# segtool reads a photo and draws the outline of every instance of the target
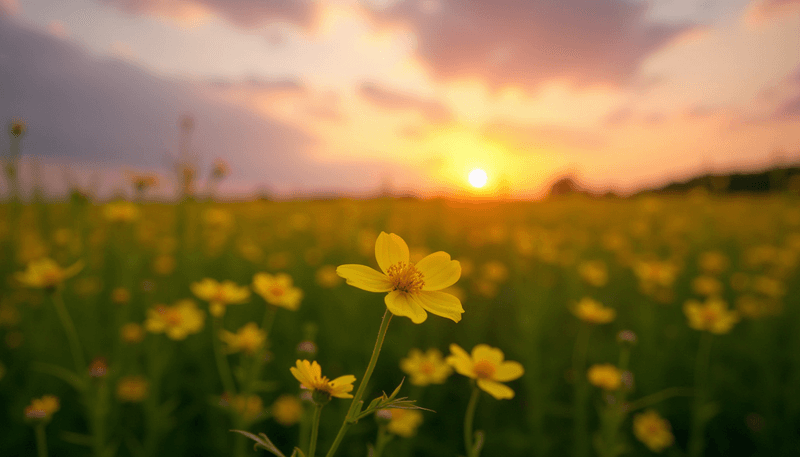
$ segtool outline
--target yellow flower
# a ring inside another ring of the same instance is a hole
[[[726,270],[729,264],[728,258],[722,253],[718,251],[708,251],[701,254],[698,260],[698,263],[702,271],[711,275],[716,275],[721,273]]]
[[[123,287],[118,287],[113,289],[111,295],[112,301],[117,304],[126,304],[130,301],[131,297],[130,291]]]
[[[171,274],[175,269],[176,265],[176,260],[172,255],[166,254],[161,254],[156,257],[153,262],[153,271],[158,274],[162,276],[167,276]]]
[[[696,300],[690,300],[685,303],[684,308],[684,312],[689,322],[689,326],[696,330],[707,331],[717,334],[721,334],[728,333],[735,323],[739,322],[739,316],[737,312],[728,310],[726,302],[719,298],[714,297],[707,299],[704,304]]]
[[[316,283],[320,286],[324,288],[333,288],[341,283],[341,278],[337,275],[335,266],[330,265],[326,265],[319,268],[316,273],[315,277]]]
[[[287,427],[298,423],[301,417],[303,409],[299,399],[293,395],[284,394],[279,397],[273,404],[271,409],[272,417],[280,424]]]
[[[124,342],[133,344],[141,342],[144,338],[144,331],[141,325],[134,323],[125,323],[120,329],[120,336]]]
[[[497,399],[510,399],[514,397],[514,390],[501,383],[510,381],[520,378],[524,373],[524,369],[520,363],[513,361],[504,361],[504,354],[500,349],[491,347],[485,344],[476,345],[473,349],[471,356],[463,349],[454,343],[450,345],[451,355],[445,360],[460,374],[476,380],[479,387]]]
[[[191,289],[195,296],[201,299],[209,302],[209,311],[212,316],[217,317],[222,317],[225,313],[226,305],[243,303],[249,298],[250,292],[248,287],[238,286],[231,281],[224,281],[221,283],[209,278],[206,278],[201,281],[191,284]]]
[[[500,261],[495,260],[487,262],[483,265],[482,270],[483,276],[486,280],[497,283],[504,282],[508,277],[508,268]]]
[[[58,397],[50,395],[46,395],[40,398],[32,400],[30,405],[26,406],[24,414],[25,418],[34,420],[49,421],[52,417],[52,415],[60,409],[60,403]]]
[[[393,409],[382,410],[384,413],[390,416],[390,421],[387,426],[389,432],[404,438],[409,438],[415,435],[418,427],[423,421],[423,416],[421,412],[417,410],[391,408]]]
[[[605,262],[598,260],[591,261],[585,261],[580,264],[578,268],[579,273],[582,279],[589,284],[596,287],[601,287],[607,284],[608,280],[608,272]]]
[[[263,347],[266,340],[266,332],[260,329],[254,322],[250,322],[238,330],[235,334],[222,329],[220,337],[227,345],[229,352],[233,353],[241,351],[251,355]]]
[[[147,398],[149,385],[147,379],[141,376],[127,376],[122,378],[117,382],[116,395],[121,402],[140,402]]]
[[[106,219],[112,222],[130,222],[136,220],[139,216],[139,210],[137,206],[131,202],[121,201],[122,202],[109,203],[104,208],[104,214]]]
[[[321,375],[321,367],[316,361],[310,362],[306,360],[296,360],[296,367],[291,367],[290,370],[294,377],[301,383],[301,387],[310,390],[323,392],[332,397],[343,398],[354,398],[350,393],[353,389],[353,383],[357,379],[352,375],[340,376],[332,381]]]
[[[205,315],[202,311],[198,309],[193,300],[180,300],[176,305],[170,307],[162,305],[157,306],[147,310],[148,317],[145,322],[145,326],[148,331],[152,333],[165,333],[170,339],[177,340],[184,340],[188,335],[200,332],[203,328]]]
[[[258,273],[254,275],[252,287],[255,293],[261,296],[268,304],[285,308],[294,311],[298,309],[303,296],[302,290],[293,286],[292,278],[288,274],[282,273],[272,275],[265,273]]]
[[[257,395],[251,395],[246,397],[241,395],[236,395],[230,401],[230,405],[235,412],[246,422],[252,422],[261,417],[265,410],[261,397]]]
[[[401,360],[400,363],[401,370],[410,376],[410,383],[414,385],[425,386],[432,384],[443,384],[448,377],[452,374],[452,369],[444,360],[442,354],[438,349],[433,348],[424,353],[417,349],[412,349],[409,353],[408,357]]]
[[[43,259],[31,261],[24,272],[17,272],[14,277],[20,283],[24,286],[32,288],[39,288],[51,290],[59,286],[64,280],[74,276],[84,267],[80,261],[65,269],[61,268],[56,262],[48,258],[41,258]]]
[[[576,304],[572,311],[575,316],[584,321],[593,324],[603,324],[611,322],[615,319],[616,313],[614,309],[605,307],[600,303],[590,298],[585,297]]]
[[[633,419],[633,428],[636,438],[646,445],[651,451],[659,453],[674,443],[674,437],[672,433],[670,423],[665,419],[661,418],[659,414],[653,410],[649,410],[643,413],[636,414]]]
[[[598,364],[590,367],[588,371],[587,378],[591,384],[604,390],[613,391],[619,389],[622,381],[622,373],[618,368],[610,364]]]
[[[459,322],[464,311],[460,301],[454,296],[441,291],[457,282],[460,277],[461,269],[459,262],[451,259],[450,255],[441,251],[429,255],[416,264],[409,262],[409,250],[404,240],[398,235],[381,232],[375,244],[375,253],[377,262],[383,273],[363,265],[348,264],[339,266],[336,271],[349,284],[360,289],[373,292],[389,292],[385,298],[385,304],[393,315],[409,317],[416,324],[425,322],[428,312]]]
[[[723,291],[723,285],[717,278],[710,276],[697,276],[692,282],[692,287],[695,293],[704,297],[717,296]]]

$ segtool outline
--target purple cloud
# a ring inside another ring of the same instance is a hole
[[[437,101],[424,98],[390,89],[375,83],[365,82],[360,85],[359,90],[359,94],[365,99],[374,105],[387,110],[414,110],[419,112],[429,120],[433,122],[447,122],[451,120],[453,116],[452,112],[443,104]]]

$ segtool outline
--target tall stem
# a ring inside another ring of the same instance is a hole
[[[231,397],[236,394],[236,390],[233,378],[231,374],[226,356],[223,352],[219,336],[221,324],[221,318],[216,317],[212,319],[212,343],[215,354],[216,362],[223,386],[225,390]]]
[[[692,412],[692,423],[688,447],[688,453],[690,457],[699,457],[703,454],[704,446],[704,431],[705,425],[708,419],[705,415],[703,411],[706,402],[708,373],[710,358],[712,338],[711,334],[707,332],[703,332],[700,339],[695,368],[695,393]]]
[[[368,367],[348,410],[348,412],[338,433],[331,447],[325,457],[333,457],[344,436],[349,428],[355,421],[355,412],[358,407],[367,385],[376,365],[388,327],[392,317],[391,313],[387,308],[383,316],[378,335]]]
[[[81,376],[85,374],[86,364],[76,329],[72,320],[67,310],[62,297],[60,289],[56,289],[51,294],[52,300],[55,308],[66,334],[77,374]]]
[[[316,404],[313,418],[312,422],[312,426],[311,435],[308,453],[307,457],[315,457],[316,446],[317,444],[319,424],[323,405]]]
[[[582,322],[578,333],[573,355],[572,368],[574,380],[573,415],[574,413],[573,435],[574,457],[588,457],[589,449],[587,408],[588,398],[587,386],[585,380],[585,368],[588,349],[590,329],[591,329],[589,324]]]
[[[464,422],[464,439],[467,457],[478,457],[472,452],[474,451],[473,436],[473,426],[475,413],[480,391],[476,383],[473,381],[473,388],[466,412]]]
[[[383,452],[385,448],[388,443],[392,439],[392,435],[388,433],[386,429],[386,425],[381,424],[378,429],[378,433],[375,445],[373,457],[382,457]]]
[[[48,455],[46,438],[45,429],[45,423],[40,423],[35,426],[35,430],[37,447],[37,453],[38,457],[47,457]]]

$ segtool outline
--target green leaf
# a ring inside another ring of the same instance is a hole
[[[286,457],[269,439],[264,433],[260,433],[258,436],[246,431],[238,430],[229,430],[243,435],[255,441],[254,450],[256,450],[260,447],[265,450],[271,453],[277,457]],[[294,452],[292,455],[295,456]]]
[[[36,362],[31,363],[31,369],[45,374],[49,374],[62,380],[69,384],[79,392],[83,392],[86,386],[84,380],[77,374],[70,370],[60,366],[46,363]]]
[[[292,454],[291,453],[291,457],[305,457],[305,454],[297,447],[295,447]]]
[[[393,399],[398,395],[400,390],[403,385],[405,378],[405,376],[401,381],[401,382],[389,397],[389,399]]]

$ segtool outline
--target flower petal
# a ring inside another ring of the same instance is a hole
[[[493,377],[495,381],[506,382],[520,378],[524,373],[524,368],[520,363],[513,361],[507,361],[500,364],[497,368]]]
[[[461,275],[461,267],[459,262],[451,259],[450,254],[440,251],[427,256],[414,265],[422,273],[424,282],[423,290],[440,290],[448,287],[456,283],[459,279]]]
[[[446,358],[446,362],[450,365],[460,374],[471,378],[475,378],[472,360],[467,352],[459,346],[455,344],[451,344],[450,347],[451,355]]]
[[[445,292],[435,291],[423,291],[415,295],[416,299],[425,310],[436,315],[450,319],[455,322],[459,322],[464,311],[460,301],[454,296]]]
[[[494,397],[494,398],[499,400],[504,399],[509,399],[513,398],[515,393],[512,389],[505,385],[497,382],[485,379],[478,379],[477,384],[480,388]]]
[[[388,234],[381,232],[376,242],[375,249],[376,259],[382,271],[387,274],[389,267],[400,262],[409,263],[409,248],[402,238],[395,234]]]
[[[418,301],[414,300],[413,295],[398,291],[393,291],[386,295],[385,300],[386,305],[390,312],[397,316],[405,316],[410,318],[414,324],[419,324],[423,322],[427,319],[427,314]]]
[[[478,344],[473,348],[472,353],[472,357],[474,361],[482,360],[486,360],[493,363],[496,367],[503,363],[504,358],[504,354],[500,349],[489,346],[485,344]]]
[[[348,264],[337,267],[336,272],[339,276],[345,279],[348,284],[366,291],[375,292],[387,292],[392,290],[392,286],[387,276],[372,268],[363,265],[351,264]]]

